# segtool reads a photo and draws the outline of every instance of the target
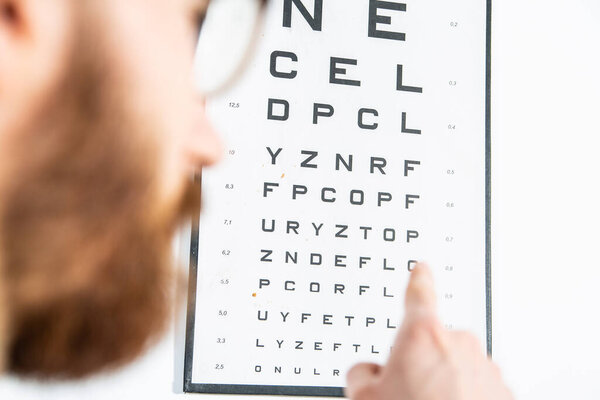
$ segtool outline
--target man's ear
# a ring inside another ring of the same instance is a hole
[[[19,108],[25,109],[33,107],[36,99],[50,88],[66,64],[66,57],[73,31],[73,5],[78,1],[66,0],[0,0],[0,110],[11,112]],[[0,125],[7,116],[0,112]]]

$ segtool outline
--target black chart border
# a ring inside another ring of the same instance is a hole
[[[191,231],[188,294],[184,363],[184,376],[183,389],[185,393],[224,394],[261,395],[319,396],[324,397],[344,397],[344,387],[336,387],[269,385],[221,384],[204,384],[192,382],[193,345],[195,329],[196,298],[199,238],[199,211],[193,217]],[[486,246],[485,253],[486,313],[486,346],[488,354],[492,356],[492,289],[491,282],[492,278],[491,261],[491,167],[491,53],[492,21],[492,0],[486,0],[486,41],[485,126],[485,238]],[[201,190],[201,177],[197,179],[198,189]]]
[[[486,73],[485,128],[485,153],[486,157],[485,166],[485,213],[486,255],[485,259],[486,267],[485,275],[486,285],[486,315],[487,351],[489,356],[492,357],[492,271],[491,267],[492,251],[492,243],[491,224],[492,220],[491,185],[492,152],[491,147],[491,89],[492,49],[492,0],[486,0]]]

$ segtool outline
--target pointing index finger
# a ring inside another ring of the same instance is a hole
[[[405,295],[405,313],[404,320],[397,335],[388,364],[390,370],[403,370],[407,364],[424,363],[424,357],[436,360],[435,363],[439,362],[439,358],[448,352],[448,348],[444,330],[437,316],[436,307],[436,298],[431,270],[420,262],[412,271]]]
[[[413,270],[406,290],[405,301],[405,319],[409,320],[427,317],[436,317],[436,297],[434,288],[433,279],[430,269],[424,263],[419,263]]]

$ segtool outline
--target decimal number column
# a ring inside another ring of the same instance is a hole
[[[236,340],[236,332],[240,325],[240,310],[235,307],[240,302],[235,298],[242,280],[239,275],[238,268],[242,251],[239,246],[240,224],[242,223],[239,205],[240,188],[234,172],[237,157],[239,153],[235,146],[229,146],[225,150],[224,158],[217,167],[204,169],[202,180],[203,211],[200,216],[196,312],[196,342],[202,344],[194,350],[202,354],[195,355],[195,366],[206,383],[229,383],[236,374],[236,363],[234,359],[235,354],[239,354],[239,340]]]

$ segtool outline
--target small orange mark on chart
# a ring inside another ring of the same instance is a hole
[[[285,174],[286,173],[282,173],[281,178],[284,178]]]
[[[252,293],[252,297],[256,297],[256,293]]]

